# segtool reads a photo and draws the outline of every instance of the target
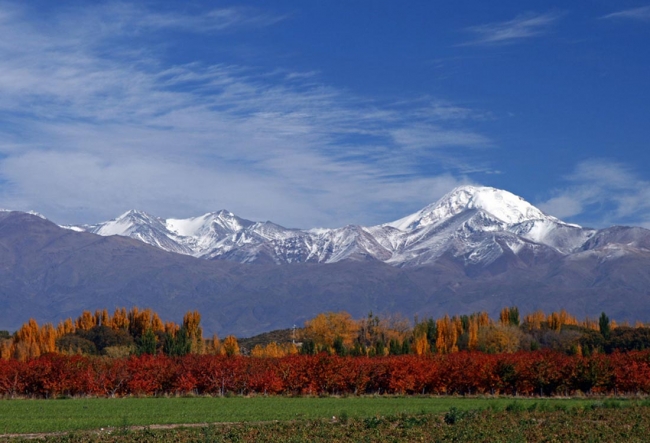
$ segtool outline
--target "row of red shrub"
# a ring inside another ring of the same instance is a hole
[[[494,355],[464,352],[447,355],[422,357],[410,355],[377,358],[297,355],[280,358],[260,358],[189,355],[181,358],[143,355],[120,359],[98,358],[50,354],[28,361],[0,360],[0,397],[108,396],[180,394],[189,393],[214,395],[235,394],[317,395],[324,394],[477,394],[564,395],[578,392],[625,393],[650,392],[650,352],[617,353],[610,355],[595,354],[589,357],[573,356],[547,351]]]

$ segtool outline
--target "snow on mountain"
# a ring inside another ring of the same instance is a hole
[[[567,224],[558,220],[550,218],[545,219],[529,220],[508,227],[508,231],[533,242],[543,244],[554,248],[562,253],[567,254],[575,251],[588,241],[597,231],[593,229],[583,228],[579,226],[571,224]]]
[[[362,227],[354,225],[350,225],[342,228],[327,230],[322,230],[316,235],[312,235],[310,239],[310,253],[305,261],[312,261],[330,263],[352,258],[361,259],[365,259],[370,258],[385,261],[390,258],[391,252],[380,244],[371,233],[367,231]]]
[[[598,231],[566,223],[541,211],[521,198],[507,191],[486,187],[463,186],[453,190],[436,202],[409,216],[386,224],[368,227],[352,225],[334,229],[317,228],[308,230],[288,229],[271,222],[255,222],[241,218],[228,211],[222,210],[187,219],[163,219],[138,211],[129,211],[114,220],[90,226],[68,227],[87,231],[102,235],[122,235],[134,238],[169,251],[210,259],[223,259],[244,262],[270,261],[277,264],[303,262],[333,263],[343,260],[378,260],[397,266],[412,266],[434,262],[444,255],[454,257],[467,265],[488,265],[506,256],[529,260],[541,257],[571,254],[581,249]]]
[[[554,218],[548,216],[521,198],[509,192],[488,187],[463,186],[456,188],[436,202],[413,214],[396,221],[384,225],[391,226],[403,231],[412,231],[423,227],[440,223],[464,211],[476,209],[486,213],[506,224],[520,223],[527,220]]]
[[[393,256],[387,261],[399,265],[425,264],[434,261],[445,253],[463,260],[464,264],[489,264],[507,253],[535,256],[540,254],[547,255],[556,252],[566,254],[581,246],[594,232],[577,226],[565,223],[554,217],[547,215],[521,198],[509,192],[487,187],[464,186],[455,189],[436,202],[413,214],[382,226],[395,228],[402,233],[396,240],[393,234],[387,239],[396,246]]]
[[[183,244],[176,241],[167,229],[163,220],[157,217],[152,216],[144,212],[135,210],[129,210],[115,219],[94,225],[84,225],[73,227],[82,229],[88,232],[104,236],[120,235],[130,237],[171,252],[186,254],[191,254],[193,251]]]
[[[45,216],[42,214],[32,210],[28,211],[25,212],[25,213],[36,216],[42,219],[47,220]],[[15,212],[15,211],[10,209],[6,209],[0,208],[0,213],[4,213],[4,212],[8,213],[11,212]]]

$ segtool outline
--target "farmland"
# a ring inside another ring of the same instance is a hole
[[[278,397],[184,398],[159,398],[32,400],[5,400],[0,402],[0,441],[22,441],[20,436],[9,437],[5,434],[45,433],[46,442],[62,442],[161,441],[166,442],[209,441],[379,441],[453,440],[467,441],[644,441],[646,429],[650,428],[650,406],[647,401],[616,399],[538,399],[433,397],[302,397],[296,398]],[[176,423],[184,426],[161,426]]]
[[[505,398],[405,397],[295,397],[245,397],[149,398],[36,400],[0,400],[0,434],[38,432],[55,432],[86,429],[115,428],[134,425],[144,426],[157,424],[194,423],[281,421],[330,418],[344,413],[350,417],[363,418],[375,416],[422,413],[441,414],[453,407],[463,410],[491,408],[496,410],[503,409],[513,400]],[[585,400],[548,399],[544,400],[521,399],[521,405],[540,404],[565,407],[588,406],[592,402]]]

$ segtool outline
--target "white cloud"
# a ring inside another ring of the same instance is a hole
[[[489,146],[492,142],[485,136],[467,131],[460,131],[444,129],[431,125],[421,127],[415,126],[416,127],[400,128],[392,131],[392,135],[395,142],[407,149],[411,150],[416,149],[433,149],[447,147],[463,146],[480,147]]]
[[[561,18],[561,14],[555,13],[533,13],[521,15],[509,21],[490,23],[466,28],[467,31],[475,35],[474,39],[462,45],[476,45],[497,44],[512,43],[519,40],[526,39],[547,33],[554,24]]]
[[[154,46],[134,45],[135,38],[121,38],[153,28],[194,28],[207,33],[221,28],[202,24],[209,19],[235,28],[239,24],[266,24],[261,13],[241,10],[231,13],[173,17],[122,4],[105,8],[93,8],[78,12],[84,21],[71,12],[55,17],[46,28],[30,19],[22,9],[0,9],[0,57],[0,157],[0,206],[23,210],[34,209],[59,222],[94,222],[113,217],[129,208],[142,209],[161,216],[188,216],[223,208],[253,219],[269,219],[291,226],[329,225],[384,222],[386,217],[426,205],[456,185],[467,181],[460,166],[454,174],[421,175],[422,156],[412,152],[426,150],[426,161],[433,166],[452,156],[468,161],[460,152],[492,144],[488,138],[467,127],[473,111],[452,104],[412,106],[372,101],[315,82],[312,73],[293,75],[288,71],[262,72],[246,67],[197,62],[180,65],[166,65]],[[70,26],[76,20],[84,25]]]
[[[576,215],[581,214],[584,208],[581,200],[575,196],[571,195],[562,194],[545,201],[538,206],[545,212],[561,219],[572,217]]]
[[[640,179],[634,171],[626,165],[601,159],[592,159],[578,164],[573,173],[565,178],[570,184],[564,189],[556,190],[552,198],[539,204],[540,208],[546,212],[560,218],[568,218],[597,227],[601,227],[619,224],[650,226],[650,182]]]
[[[642,7],[628,9],[608,14],[600,18],[603,19],[628,19],[644,21],[650,21],[650,6],[644,6]]]

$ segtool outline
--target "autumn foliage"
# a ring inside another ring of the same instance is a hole
[[[55,327],[50,324],[40,326],[32,318],[11,336],[6,332],[0,336],[0,358],[24,360],[50,353],[123,357],[133,354],[180,356],[194,354],[237,355],[241,352],[254,357],[278,358],[299,353],[311,355],[323,352],[340,356],[367,356],[452,354],[463,351],[480,351],[488,353],[512,353],[522,350],[552,349],[567,353],[588,356],[595,352],[611,353],[615,350],[642,350],[650,347],[650,329],[638,322],[635,329],[624,323],[619,326],[603,313],[599,320],[586,318],[583,322],[563,310],[549,314],[539,311],[527,314],[521,319],[517,307],[502,308],[497,321],[493,321],[486,312],[426,319],[411,321],[399,315],[377,316],[370,313],[365,318],[355,319],[347,312],[326,312],[306,321],[304,327],[293,333],[290,341],[256,343],[242,349],[234,335],[221,340],[216,335],[209,339],[204,339],[200,313],[196,311],[185,313],[182,323],[164,322],[152,309],[118,308],[111,315],[107,310],[85,311],[77,318],[63,320]]]
[[[502,309],[498,321],[492,321],[486,313],[418,320],[412,324],[401,316],[376,317],[372,313],[358,321],[345,312],[319,314],[288,342],[259,344],[245,351],[250,357],[240,355],[242,351],[235,336],[204,338],[198,311],[188,312],[181,323],[164,322],[150,309],[116,309],[112,315],[105,310],[83,312],[78,318],[61,321],[56,327],[30,320],[12,335],[0,335],[0,397],[117,396],[142,396],[192,393],[202,395],[250,394],[293,395],[356,394],[551,395],[569,395],[577,393],[650,393],[650,350],[650,329],[641,324],[634,328],[624,324],[618,326],[603,313],[600,319],[579,321],[564,311],[547,314],[540,311],[525,315],[522,322],[516,307]]]
[[[485,394],[532,395],[543,396],[582,393],[624,394],[650,393],[650,351],[608,354],[595,354],[589,357],[573,356],[551,351],[538,351],[507,354],[489,354],[478,352],[462,352],[440,355],[421,356],[411,355],[379,357],[338,357],[323,353],[316,355],[291,355],[280,358],[249,358],[241,356],[200,355],[194,354],[178,357],[142,355],[119,358],[73,356],[49,354],[23,362],[16,360],[0,360],[0,396],[49,398],[61,396],[143,396],[192,393],[201,395],[252,394],[290,395],[355,394],[445,394],[464,395]]]
[[[170,322],[163,323],[158,314],[151,310],[134,307],[129,310],[122,308],[116,309],[112,315],[105,309],[93,312],[85,311],[76,319],[69,318],[62,321],[56,327],[48,323],[41,326],[32,318],[10,337],[5,339],[0,338],[0,359],[15,359],[23,361],[51,353],[72,354],[92,354],[99,353],[110,356],[120,356],[145,353],[150,354],[164,353],[177,356],[189,353],[204,354],[234,355],[239,353],[239,348],[235,337],[229,335],[222,343],[216,335],[208,340],[204,340],[200,314],[196,310],[186,313],[181,324]]]

